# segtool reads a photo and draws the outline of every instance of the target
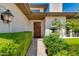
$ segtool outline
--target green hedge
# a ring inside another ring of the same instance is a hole
[[[62,50],[66,50],[68,46],[63,40],[62,38],[59,38],[59,36],[55,34],[52,34],[48,36],[45,36],[43,41],[47,48],[47,52],[49,56],[55,55]]]
[[[19,45],[13,42],[13,40],[0,39],[0,55],[3,56],[4,56],[17,55],[19,51],[19,47],[21,47]]]
[[[56,35],[48,35],[50,36],[45,36],[43,42],[44,40],[44,43],[46,46],[48,50],[47,51],[49,56],[79,56],[79,38],[61,38],[63,39],[60,38]]]
[[[32,32],[14,32],[14,33],[0,33],[0,44],[1,46],[0,46],[0,51],[5,51],[6,52],[8,48],[9,49],[9,51],[11,51],[11,52],[9,52],[6,54],[6,53],[3,53],[3,55],[12,55],[12,56],[24,56],[27,52],[28,51],[28,48],[32,39]],[[16,51],[15,52],[14,51],[12,51],[12,49],[14,50],[15,49]],[[6,49],[3,49],[4,48],[6,47]],[[0,53],[1,56],[2,54]],[[10,47],[10,49],[9,48]],[[3,41],[3,42],[2,41]],[[5,43],[4,43],[5,42]],[[1,49],[2,48],[2,49]],[[14,49],[13,48],[14,48]]]

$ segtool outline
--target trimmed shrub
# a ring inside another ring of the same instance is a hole
[[[54,55],[55,56],[68,56],[69,54],[70,53],[66,50],[61,50],[61,51]]]
[[[0,39],[0,56],[13,56],[17,55],[19,51],[19,47],[21,47],[19,45],[13,42],[13,40]]]
[[[59,38],[59,35],[55,34],[52,34],[48,36],[45,36],[43,41],[46,46],[48,50],[48,54],[49,56],[54,55],[61,51],[62,50],[66,50],[68,47],[68,45],[64,42],[62,38]]]
[[[70,53],[67,55],[72,56],[79,56],[79,45],[70,45],[67,51]]]
[[[62,51],[55,53],[57,54],[53,54],[53,56],[79,56],[79,46],[69,46],[68,49],[64,50],[60,50]]]
[[[43,41],[46,46],[47,47],[51,46],[52,43],[56,41],[57,41],[57,40],[59,36],[60,35],[55,34],[57,33],[52,33],[48,36],[44,36],[44,37]]]
[[[7,56],[5,55],[10,56],[25,56],[28,50],[30,43],[32,39],[32,32],[16,32],[12,33],[0,33],[0,55],[2,55]]]

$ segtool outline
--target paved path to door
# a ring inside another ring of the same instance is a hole
[[[27,53],[27,56],[47,56],[45,52],[45,47],[43,43],[43,39],[41,38],[33,38],[31,44]]]
[[[43,42],[43,39],[42,38],[38,38],[37,41],[37,56],[47,56],[47,54],[45,52],[46,47],[45,46]]]
[[[36,56],[37,54],[37,39],[33,38],[31,44],[27,53],[27,56]]]

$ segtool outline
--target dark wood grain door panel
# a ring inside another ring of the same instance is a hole
[[[36,38],[40,38],[41,36],[41,22],[34,22],[34,37]]]

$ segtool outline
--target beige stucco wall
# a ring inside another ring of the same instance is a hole
[[[32,36],[34,33],[34,31],[33,26],[34,28],[33,23],[36,22],[41,22],[41,36],[45,35],[43,34],[45,33],[46,35],[46,30],[48,30],[51,26],[52,24],[51,23],[55,18],[61,21],[61,23],[65,24],[66,17],[64,16],[57,16],[59,17],[53,16],[48,17],[50,16],[48,16],[44,19],[46,20],[28,20],[26,16],[19,10],[15,4],[8,4],[10,3],[6,4],[1,3],[0,6],[4,6],[7,10],[8,8],[14,16],[14,18],[13,18],[11,23],[9,24],[3,23],[1,19],[0,20],[0,32],[14,32],[27,31],[32,31]],[[1,12],[0,11],[0,13],[1,13]],[[47,31],[47,33],[48,33],[48,32]]]
[[[14,4],[7,3],[9,4],[4,3],[6,4],[0,3],[0,6],[2,6],[6,8],[7,9],[9,9],[14,16],[14,18],[13,18],[11,23],[9,24],[3,23],[1,19],[0,20],[0,32],[14,32],[25,31],[29,31],[28,26],[29,28],[28,24],[28,20],[23,13],[19,10],[15,4]],[[0,11],[0,13],[1,13],[1,12]]]
[[[51,34],[51,30],[48,30],[51,28],[52,24],[52,22],[56,19],[62,23],[60,24],[63,24],[64,25],[63,28],[65,28],[65,25],[66,17],[64,16],[57,16],[59,17],[53,16],[49,16],[45,18],[45,35],[49,35],[50,32]],[[60,34],[62,33],[62,29],[61,28]],[[61,36],[62,36],[63,35],[61,35]]]
[[[33,26],[34,22],[41,22],[41,36],[43,36],[45,31],[44,30],[44,20],[30,20],[29,23],[29,30],[32,31],[32,35],[34,35],[34,24]]]
[[[50,3],[49,6],[49,12],[62,12],[62,3]]]
[[[7,10],[8,8],[14,16],[14,18],[13,18],[11,23],[9,24],[3,23],[1,19],[0,20],[0,32],[14,32],[27,31],[32,31],[32,36],[34,33],[34,31],[33,26],[34,28],[33,23],[36,22],[41,22],[41,36],[45,35],[44,34],[44,21],[42,20],[28,20],[26,16],[18,9],[16,5],[11,3],[12,4],[7,3],[9,4],[0,4],[0,6],[4,6]]]

